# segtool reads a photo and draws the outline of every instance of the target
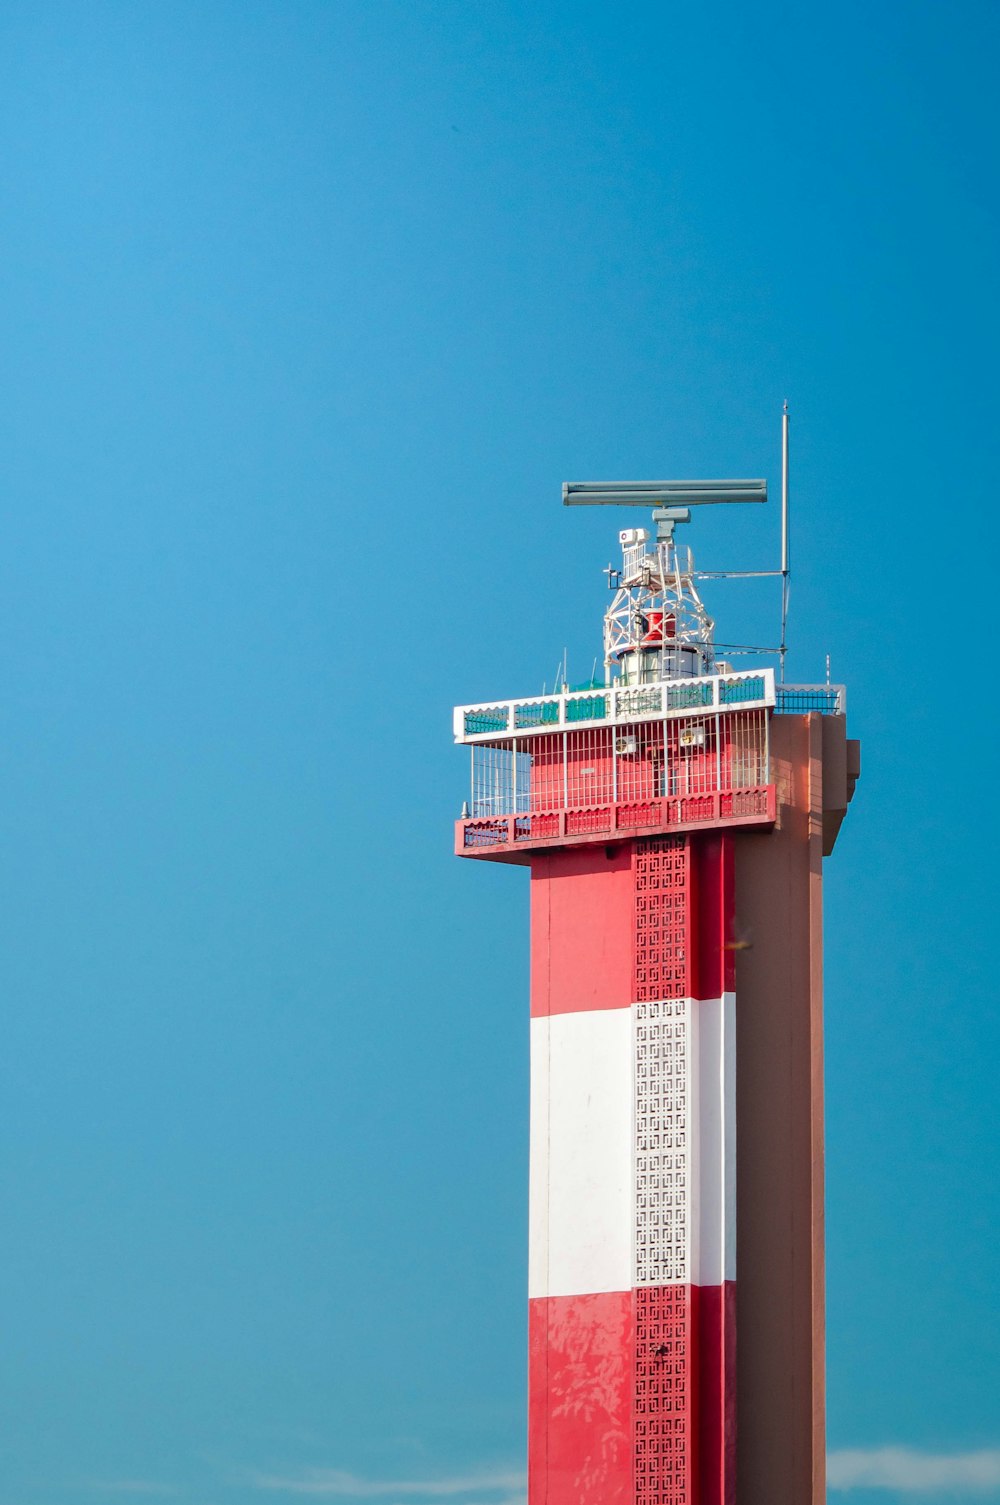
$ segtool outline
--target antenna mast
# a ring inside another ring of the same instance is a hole
[[[782,507],[781,560],[781,630],[779,656],[780,681],[784,683],[787,646],[787,623],[790,575],[789,564],[789,418],[788,403],[785,399],[782,418]]]

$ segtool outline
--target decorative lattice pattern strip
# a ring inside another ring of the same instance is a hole
[[[634,1035],[635,1091],[635,1299],[634,1505],[695,1505],[692,1493],[693,1324],[690,1254],[691,1242],[693,1021],[690,1002],[691,896],[689,844],[684,837],[659,837],[637,842],[634,861],[636,913]]]
[[[635,998],[641,1001],[684,996],[689,993],[689,916],[690,894],[688,842],[683,836],[654,838],[638,842],[635,855],[636,938],[635,943]]]
[[[693,1330],[690,1287],[683,1286],[638,1288],[635,1292],[636,1338],[634,1421],[635,1453],[634,1492],[635,1505],[695,1505],[692,1489]]]
[[[637,1286],[687,1282],[690,1278],[690,1127],[691,1007],[687,1000],[640,1001],[634,1006],[635,1072],[635,1282]]]

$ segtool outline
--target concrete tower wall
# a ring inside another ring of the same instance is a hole
[[[532,1062],[529,1505],[818,1505],[825,1499],[824,1438],[821,906],[822,857],[831,847],[857,775],[856,744],[845,743],[843,717],[812,715],[774,717],[771,766],[778,804],[775,827],[657,836],[532,853],[531,968]]]

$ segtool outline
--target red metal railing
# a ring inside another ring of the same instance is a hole
[[[609,802],[527,813],[461,819],[456,825],[456,849],[460,854],[483,855],[500,850],[532,848],[630,836],[640,832],[667,831],[707,826],[758,825],[773,823],[776,811],[775,785],[764,785],[720,791],[623,802]]]

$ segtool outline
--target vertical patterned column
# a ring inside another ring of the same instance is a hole
[[[690,847],[685,837],[665,838],[638,843],[635,856],[636,952],[634,1022],[635,1120],[635,1328],[635,1505],[693,1505],[692,1486],[695,1409],[695,1341],[690,1294],[690,1255],[694,1148],[691,1121],[692,1013],[689,1001],[691,924]]]
[[[731,934],[731,853],[727,838],[662,837],[638,843],[635,855],[636,946],[634,1024],[635,1128],[635,1505],[731,1505],[734,1495],[735,1295],[735,1011],[727,939]]]
[[[635,1009],[636,1126],[635,1203],[636,1241],[635,1296],[636,1333],[634,1431],[636,1505],[694,1505],[691,1493],[695,1415],[695,1345],[690,1288],[690,1258],[692,1159],[690,1068],[692,1059],[691,1010],[687,999],[636,1003]]]

